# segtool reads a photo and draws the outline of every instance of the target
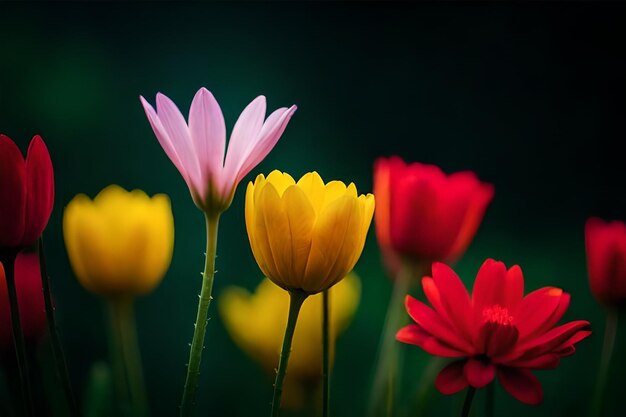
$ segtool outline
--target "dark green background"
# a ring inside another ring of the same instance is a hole
[[[229,131],[243,107],[259,93],[267,96],[270,109],[295,103],[300,107],[277,146],[252,175],[278,168],[297,176],[315,169],[325,178],[355,182],[361,191],[371,191],[372,164],[377,156],[397,154],[403,158],[437,164],[447,171],[470,169],[496,186],[496,194],[473,245],[456,267],[467,284],[487,256],[523,266],[528,291],[545,285],[560,285],[572,294],[572,304],[564,319],[590,319],[596,333],[556,370],[537,373],[545,388],[545,404],[534,409],[514,401],[498,387],[497,411],[509,415],[584,416],[593,385],[602,338],[603,312],[588,293],[582,225],[589,215],[626,219],[624,153],[619,147],[625,138],[626,8],[619,4],[572,3],[462,4],[290,3],[198,4],[151,3],[131,4],[0,4],[0,9],[0,131],[15,139],[24,150],[33,134],[40,133],[48,143],[55,167],[57,201],[45,236],[57,310],[75,390],[82,392],[92,362],[106,358],[106,335],[100,302],[76,283],[66,256],[61,231],[63,207],[80,191],[93,196],[108,183],[170,194],[176,219],[176,241],[172,267],[159,289],[137,302],[138,323],[153,416],[175,416],[182,387],[203,262],[204,222],[180,176],[155,139],[137,97],[142,94],[152,102],[158,90],[172,98],[186,114],[193,95],[203,85],[213,92],[222,107]],[[374,357],[391,286],[379,261],[375,237],[372,232],[357,270],[363,279],[362,301],[355,320],[339,343],[333,383],[333,409],[336,416],[363,416]],[[261,370],[232,344],[212,306],[196,415],[229,416],[268,415],[272,387]],[[221,224],[215,293],[218,298],[225,286],[234,284],[254,288],[261,276],[250,251],[243,221],[243,183]],[[620,334],[607,395],[607,407],[617,416],[626,374],[626,335]],[[407,347],[407,380],[414,384],[424,359],[417,347]],[[436,415],[451,415],[461,398],[436,395]]]

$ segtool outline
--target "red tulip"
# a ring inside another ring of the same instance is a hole
[[[402,328],[396,335],[398,341],[419,346],[429,354],[456,359],[439,373],[435,383],[438,390],[444,394],[453,394],[467,387],[483,388],[497,377],[504,388],[516,399],[527,404],[537,404],[543,400],[543,391],[537,378],[531,373],[531,369],[551,369],[557,367],[561,357],[575,353],[574,345],[590,335],[589,322],[581,320],[571,322],[555,327],[567,309],[570,301],[570,295],[555,287],[545,287],[524,296],[524,278],[518,265],[507,270],[503,263],[488,259],[478,272],[471,297],[462,282],[452,269],[440,262],[432,265],[432,277],[424,277],[422,281],[424,292],[432,308],[409,296],[405,299],[407,311],[415,323]]]
[[[626,305],[626,225],[620,221],[606,222],[597,218],[590,218],[585,225],[585,238],[590,286],[594,296],[599,302],[608,306]]]
[[[46,226],[52,210],[54,197],[54,180],[52,163],[46,146],[40,136],[32,138],[25,161],[17,145],[5,135],[0,135],[0,252],[18,250],[22,248],[34,245]]]
[[[375,217],[377,236],[388,268],[396,272],[400,257],[405,257],[418,262],[454,261],[462,255],[473,238],[482,220],[487,206],[493,197],[494,190],[492,185],[480,182],[473,172],[462,172],[446,175],[436,166],[417,163],[407,164],[398,157],[378,158],[374,167],[374,191],[377,201]]]
[[[17,258],[15,263],[16,289],[18,298],[20,317],[25,338],[27,343],[36,344],[46,333],[46,320],[38,257],[37,253],[21,253]],[[0,264],[0,324],[0,352],[7,352],[13,345],[11,319],[5,273],[2,264]]]

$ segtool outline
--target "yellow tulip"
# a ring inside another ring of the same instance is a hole
[[[258,286],[255,292],[251,293],[241,287],[229,287],[222,293],[218,303],[219,312],[231,337],[239,347],[261,365],[268,374],[274,377],[274,371],[278,365],[279,354],[283,338],[283,329],[286,324],[289,301],[289,294],[265,279]],[[286,398],[288,404],[294,406],[302,404],[303,390],[317,383],[321,377],[322,363],[322,328],[321,324],[322,294],[309,297],[301,308],[294,335],[286,382]],[[360,282],[356,274],[350,274],[330,291],[330,319],[331,335],[333,339],[347,328],[358,306],[360,295]]]
[[[273,170],[266,179],[262,174],[247,186],[245,217],[249,239],[254,256],[263,273],[279,286],[288,291],[299,291],[308,294],[315,294],[330,288],[352,270],[362,252],[374,210],[374,195],[359,195],[353,182],[347,186],[341,181],[332,181],[326,184],[316,172],[306,174],[297,182],[288,174]]]
[[[100,192],[93,201],[83,194],[77,195],[65,208],[63,220],[63,231],[70,262],[77,278],[83,287],[96,294],[109,297],[122,296],[133,296],[150,292],[160,283],[171,262],[174,238],[174,222],[169,198],[162,193],[150,198],[141,190],[127,191],[117,185],[111,185]]]

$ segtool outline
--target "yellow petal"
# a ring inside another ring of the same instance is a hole
[[[311,293],[321,292],[326,288],[324,282],[335,282],[342,277],[329,276],[329,275],[341,252],[346,236],[346,232],[353,229],[356,222],[360,227],[361,218],[358,214],[356,199],[345,194],[341,197],[336,199],[322,210],[318,217],[313,234],[312,244],[306,271],[304,290]],[[356,214],[357,218],[353,219]]]
[[[311,172],[306,174],[299,180],[297,184],[307,196],[316,213],[319,213],[323,204],[325,192],[325,186],[323,181],[317,172]]]
[[[291,261],[290,266],[290,276],[296,281],[301,283],[305,275],[305,270],[310,250],[313,230],[316,219],[316,214],[307,196],[299,186],[289,186],[283,194],[282,205],[285,210],[289,229],[288,236],[283,239],[290,242]]]
[[[295,184],[295,180],[287,173],[283,173],[277,170],[273,170],[267,177],[267,182],[272,184],[277,192],[279,196],[282,196],[285,190],[291,185]]]
[[[267,270],[263,272],[277,284],[284,288],[290,287],[284,280],[284,273],[288,272],[284,266],[284,254],[278,252],[274,254],[274,248],[282,248],[285,244],[280,240],[285,240],[287,235],[288,223],[277,192],[272,184],[268,182],[261,190],[258,198],[255,202],[256,212],[255,220],[254,235],[258,243],[258,248],[266,263]],[[279,233],[272,229],[276,224],[280,224],[281,229]],[[280,221],[280,217],[285,218],[284,222]]]

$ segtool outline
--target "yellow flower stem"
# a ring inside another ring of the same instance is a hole
[[[115,322],[114,326],[118,335],[116,339],[119,343],[118,350],[121,356],[122,366],[124,378],[128,381],[128,389],[133,416],[138,417],[145,417],[148,413],[148,403],[142,367],[141,355],[137,338],[133,307],[133,299],[127,297],[111,298],[109,302],[112,318]]]
[[[112,411],[114,415],[127,416],[130,410],[130,403],[128,382],[124,366],[124,362],[122,350],[122,344],[121,329],[120,329],[117,309],[114,307],[115,301],[108,299],[106,301],[106,307],[109,320],[109,352],[113,378],[113,387],[114,395],[112,403]]]
[[[329,417],[330,388],[330,366],[329,362],[330,352],[330,345],[329,328],[330,314],[329,299],[330,297],[329,288],[323,292],[323,318],[322,322],[323,356],[322,360],[323,390],[323,417]]]
[[[298,316],[302,305],[308,296],[306,293],[296,290],[289,291],[290,297],[290,302],[288,318],[285,331],[278,369],[274,386],[271,415],[273,417],[277,417],[279,413],[283,388],[283,383],[291,350],[291,346],[294,333]]]
[[[186,378],[180,409],[180,416],[185,417],[189,416],[194,403],[199,380],[201,359],[206,331],[208,311],[212,298],[211,294],[214,280],[215,268],[215,262],[219,220],[219,214],[211,214],[205,213],[207,234],[207,241],[205,267],[203,274],[201,293],[200,294],[194,333],[191,345]]]
[[[64,352],[60,338],[54,312],[54,306],[52,300],[49,279],[47,272],[45,256],[43,244],[43,237],[38,240],[38,250],[40,270],[48,329],[55,365],[57,377],[62,384],[70,416],[77,417],[79,414],[74,397],[72,389]]]
[[[395,338],[395,334],[407,321],[407,315],[404,305],[404,298],[410,291],[414,277],[418,276],[418,268],[406,261],[395,279],[391,298],[388,308],[379,347],[377,363],[368,411],[369,416],[393,416],[398,388],[399,377],[398,373],[401,359],[398,343]]]
[[[24,412],[25,416],[34,416],[32,392],[29,375],[25,342],[23,331],[20,318],[15,281],[15,261],[19,251],[15,250],[2,253],[0,257],[0,261],[3,265],[5,273],[10,308],[12,327],[14,346],[16,354]]]
[[[608,379],[611,361],[613,353],[617,331],[619,311],[614,308],[607,312],[604,337],[601,360],[600,366],[598,372],[593,400],[591,404],[591,417],[601,417],[603,413],[603,407],[604,403],[603,398]]]

